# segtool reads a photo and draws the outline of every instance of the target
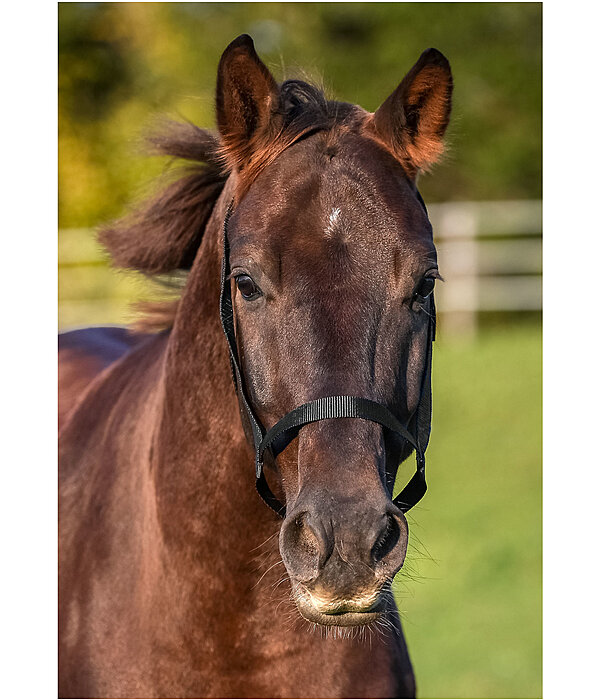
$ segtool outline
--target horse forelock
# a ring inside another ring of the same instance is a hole
[[[368,114],[358,106],[327,99],[322,89],[301,80],[288,80],[281,84],[279,102],[273,109],[274,118],[272,128],[257,131],[245,145],[234,142],[220,145],[219,153],[225,167],[230,171],[235,170],[238,176],[235,195],[236,202],[240,201],[261,172],[285,151],[300,140],[318,132],[327,132],[328,148],[333,149],[337,134],[341,131],[354,125],[360,127]]]

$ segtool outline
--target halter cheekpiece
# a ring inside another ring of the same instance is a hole
[[[223,253],[221,275],[220,308],[221,323],[228,343],[234,384],[243,410],[246,414],[252,431],[255,453],[256,487],[259,494],[266,504],[282,517],[285,517],[285,507],[272,492],[264,475],[263,458],[265,451],[270,450],[274,458],[284,450],[304,425],[325,419],[342,418],[359,418],[375,422],[407,441],[415,450],[417,468],[415,474],[393,502],[402,512],[406,512],[422,499],[427,489],[425,477],[425,452],[428,444],[431,427],[431,371],[432,345],[435,338],[435,307],[432,293],[428,298],[429,310],[428,334],[425,364],[419,401],[416,411],[416,433],[412,433],[383,405],[365,398],[350,396],[330,396],[310,401],[290,411],[266,432],[252,409],[245,390],[235,335],[232,297],[231,293],[229,251],[228,226],[233,206],[232,201],[228,207],[223,226]],[[421,195],[417,192],[418,200],[426,210]]]

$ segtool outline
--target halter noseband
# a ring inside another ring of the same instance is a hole
[[[425,477],[425,452],[428,444],[431,427],[431,371],[432,345],[435,338],[435,307],[432,293],[428,298],[429,310],[428,334],[425,364],[419,401],[416,411],[416,433],[412,434],[385,406],[369,399],[350,396],[332,396],[321,398],[305,403],[289,412],[267,431],[264,430],[252,409],[245,391],[235,335],[232,297],[231,293],[228,230],[233,203],[230,203],[224,220],[223,231],[223,252],[221,276],[220,309],[221,323],[228,343],[234,384],[242,407],[247,416],[252,433],[255,453],[256,488],[263,501],[281,517],[285,517],[285,507],[272,492],[264,475],[263,455],[269,448],[274,458],[284,450],[304,425],[325,419],[338,418],[359,418],[375,422],[404,439],[415,449],[417,468],[413,477],[393,502],[402,512],[406,512],[422,499],[427,489]],[[425,204],[417,190],[417,198],[426,211]]]

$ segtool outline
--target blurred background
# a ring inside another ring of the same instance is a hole
[[[394,584],[417,677],[420,698],[540,698],[541,694],[541,60],[542,3],[59,3],[59,323],[61,330],[80,325],[129,322],[133,317],[131,303],[158,294],[147,279],[113,270],[93,237],[96,226],[121,214],[146,191],[152,178],[164,171],[165,162],[143,156],[139,137],[158,115],[188,119],[204,127],[214,127],[214,89],[218,59],[228,43],[240,33],[250,33],[261,56],[278,80],[300,76],[322,84],[330,96],[375,110],[428,46],[439,48],[450,60],[455,80],[454,105],[445,160],[418,183],[430,212],[445,283],[438,286],[439,330],[434,359],[434,420],[428,459],[429,495],[410,513],[411,539],[407,563]],[[406,480],[413,465],[409,459],[398,478]]]

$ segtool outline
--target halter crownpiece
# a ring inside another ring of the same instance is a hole
[[[415,473],[403,490],[392,501],[402,512],[406,512],[422,499],[427,489],[425,477],[425,452],[428,444],[431,427],[431,369],[432,347],[435,336],[435,307],[432,293],[429,297],[429,318],[425,365],[419,401],[416,411],[416,433],[412,434],[385,406],[369,399],[351,396],[331,396],[317,399],[301,405],[289,412],[267,431],[264,430],[252,409],[245,390],[235,335],[232,297],[231,293],[229,253],[228,226],[233,207],[231,201],[225,216],[223,228],[223,253],[221,275],[220,308],[220,319],[229,347],[233,381],[243,410],[247,416],[252,433],[255,453],[256,488],[263,501],[281,517],[285,517],[285,507],[272,492],[264,475],[263,456],[266,450],[270,450],[274,458],[283,451],[305,425],[325,419],[340,418],[359,418],[375,422],[404,439],[415,449],[417,468]],[[417,190],[417,197],[426,212],[425,204]]]

